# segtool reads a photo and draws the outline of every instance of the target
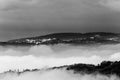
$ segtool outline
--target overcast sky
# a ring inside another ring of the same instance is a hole
[[[103,31],[116,32],[120,32],[120,0],[0,0],[0,39],[1,41],[18,38],[31,36],[47,34],[47,33],[60,32],[78,32]]]

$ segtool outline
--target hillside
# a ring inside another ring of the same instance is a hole
[[[6,42],[0,42],[1,45],[38,45],[43,44],[48,45],[52,45],[61,43],[66,44],[109,44],[120,43],[120,34],[114,33],[97,32],[96,32],[92,32],[94,33],[58,33],[50,34],[42,36],[31,37],[18,39],[12,40],[10,40]]]

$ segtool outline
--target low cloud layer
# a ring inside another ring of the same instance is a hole
[[[90,75],[86,74],[74,74],[73,71],[68,71],[61,69],[59,70],[52,70],[48,71],[50,70],[45,71],[41,71],[31,72],[27,72],[20,75],[18,75],[15,73],[9,73],[0,75],[0,80],[120,80],[117,76],[113,75],[109,76],[97,74],[88,74]]]
[[[40,69],[44,68],[57,66],[70,65],[75,63],[79,63],[94,64],[96,65],[100,63],[105,60],[116,61],[120,60],[120,52],[116,50],[116,49],[120,47],[120,45],[113,46],[113,47],[103,46],[97,48],[93,47],[94,48],[86,47],[78,47],[80,48],[75,47],[69,48],[65,50],[57,51],[53,50],[50,46],[41,45],[43,46],[35,46],[25,50],[19,48],[8,47],[8,49],[1,47],[0,54],[0,72],[2,72],[7,71],[11,69],[11,70],[15,70],[20,69],[18,70],[29,69],[36,69],[34,68]],[[112,47],[113,49],[114,50],[109,49]],[[106,48],[104,47],[108,47]]]

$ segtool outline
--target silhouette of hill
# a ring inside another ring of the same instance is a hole
[[[110,62],[112,61],[103,61],[102,63],[96,66],[91,64],[77,64],[71,65],[67,67],[67,70],[74,70],[75,73],[85,73],[89,74],[94,73],[99,73],[105,75],[113,75],[114,74],[120,77],[120,61]]]
[[[111,44],[120,43],[120,34],[116,33],[112,33],[100,32],[92,32],[90,33],[59,33],[49,34],[47,35],[34,37],[24,38],[12,40],[10,40],[6,42],[0,42],[0,45],[38,45],[43,44],[48,45],[52,45],[61,43],[66,44]]]

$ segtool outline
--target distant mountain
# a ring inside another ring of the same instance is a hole
[[[66,44],[79,44],[77,45],[82,44],[111,44],[120,43],[120,34],[116,33],[112,33],[100,32],[93,32],[89,33],[59,33],[49,34],[47,35],[34,37],[24,38],[12,40],[10,40],[6,42],[0,42],[1,45],[38,45],[43,44],[48,45],[52,45],[61,43]]]

